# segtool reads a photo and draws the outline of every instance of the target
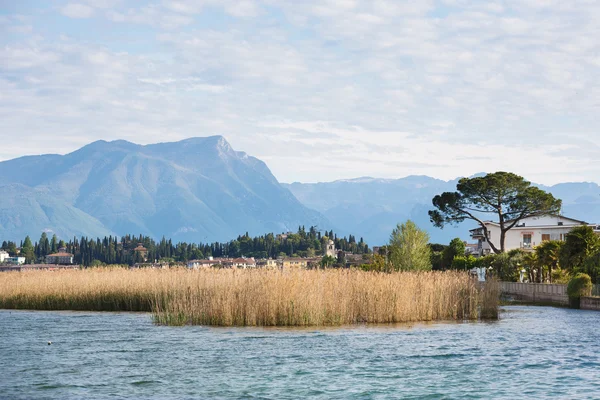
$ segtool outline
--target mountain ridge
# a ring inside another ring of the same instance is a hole
[[[0,189],[16,184],[23,185],[12,190],[35,198],[46,196],[48,212],[59,217],[54,220],[43,219],[42,213],[33,213],[39,208],[37,203],[16,207],[14,202],[0,199],[0,210],[5,210],[0,222],[2,236],[13,239],[38,233],[39,229],[60,231],[69,236],[73,233],[73,221],[66,223],[69,216],[82,226],[76,233],[97,232],[119,235],[135,233],[157,237],[167,236],[182,241],[224,241],[245,232],[256,234],[294,230],[300,225],[318,225],[331,228],[330,223],[320,214],[303,206],[289,191],[281,186],[264,162],[242,152],[235,151],[223,136],[210,136],[203,138],[192,138],[181,141],[142,145],[124,141],[96,141],[65,155],[51,155],[31,156],[0,162]],[[28,213],[37,215],[37,219],[23,219]],[[99,229],[95,221],[99,221],[104,229]],[[61,224],[72,228],[62,230]],[[55,228],[44,225],[44,220]]]

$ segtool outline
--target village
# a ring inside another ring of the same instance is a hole
[[[323,254],[310,257],[282,256],[274,258],[236,257],[209,257],[181,262],[159,259],[149,260],[149,250],[140,243],[131,250],[138,261],[128,267],[132,269],[148,268],[163,269],[174,267],[185,267],[196,270],[206,268],[234,268],[243,269],[264,268],[285,270],[294,269],[316,269],[325,267],[352,268],[371,263],[374,255],[387,256],[387,246],[375,246],[366,254],[357,254],[337,249],[333,240],[327,240],[323,250]],[[505,251],[518,250],[525,252],[533,252],[538,245],[550,241],[564,241],[568,232],[577,227],[591,227],[596,234],[600,235],[600,229],[598,225],[560,215],[550,214],[525,218],[505,233]],[[26,264],[26,258],[20,255],[17,248],[17,254],[12,256],[6,251],[0,249],[0,271],[56,270],[81,268],[74,261],[74,255],[68,252],[66,247],[62,247],[55,253],[47,255],[41,263]],[[500,249],[500,225],[496,222],[484,220],[484,225],[470,230],[469,234],[473,242],[464,241],[465,249],[465,256],[484,257],[494,253],[494,249]],[[290,233],[277,234],[279,240],[287,237]]]

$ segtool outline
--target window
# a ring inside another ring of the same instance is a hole
[[[532,247],[532,235],[530,234],[523,234],[523,238],[522,247],[528,249]]]
[[[550,235],[551,234],[542,234],[542,241],[549,241],[551,240]]]

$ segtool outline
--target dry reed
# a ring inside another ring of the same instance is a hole
[[[299,326],[338,325],[362,323],[389,323],[443,320],[461,320],[483,318],[497,318],[498,302],[498,284],[489,281],[483,288],[462,272],[409,272],[389,274],[354,270],[298,270],[281,272],[276,270],[188,270],[182,269],[156,270],[89,269],[70,271],[38,271],[0,274],[0,308],[54,310],[131,311],[152,311],[156,323],[168,325],[275,326]]]

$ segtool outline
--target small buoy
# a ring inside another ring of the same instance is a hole
[[[53,343],[50,341],[49,340],[47,344],[50,345]]]

